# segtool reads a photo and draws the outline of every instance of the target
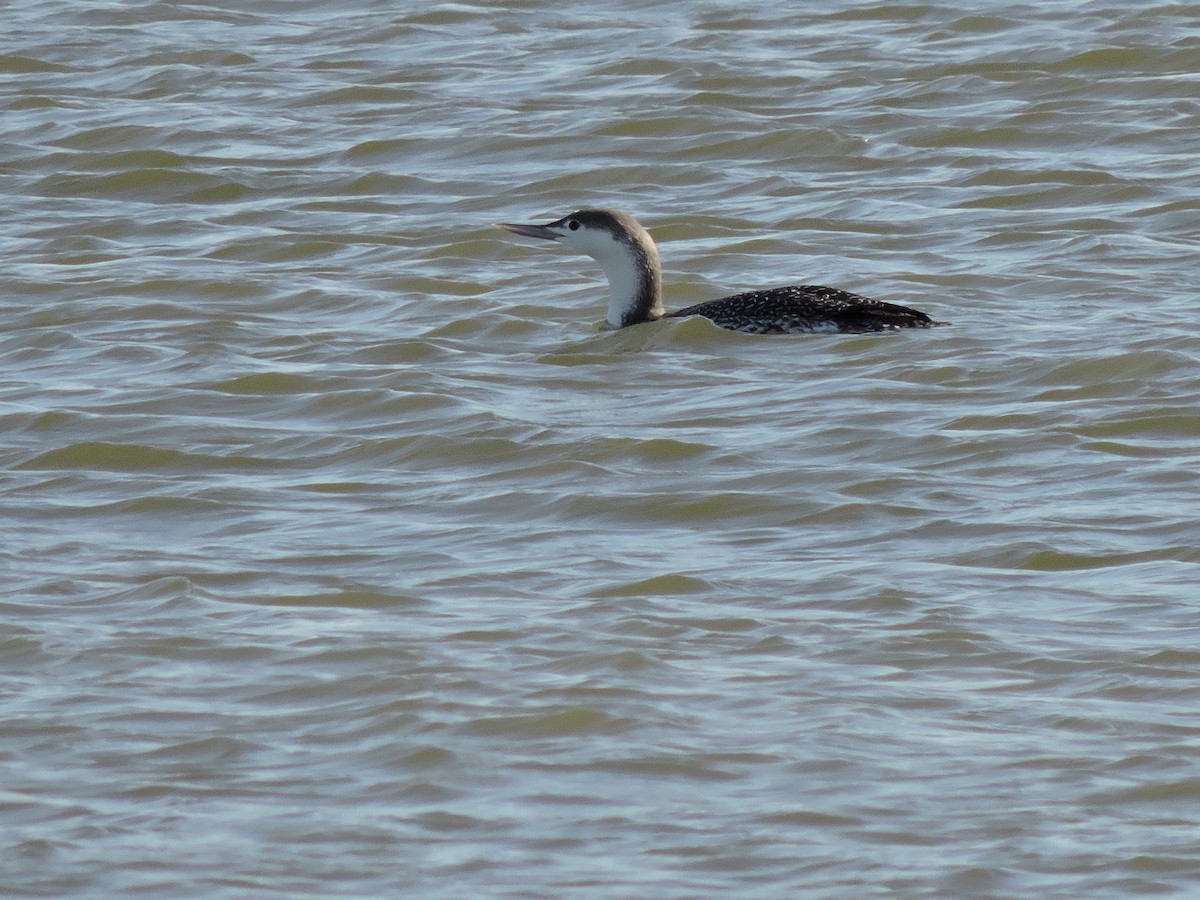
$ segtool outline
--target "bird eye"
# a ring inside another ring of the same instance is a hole
[[[574,231],[578,230],[581,224],[576,220],[570,220],[567,224],[568,230]]]

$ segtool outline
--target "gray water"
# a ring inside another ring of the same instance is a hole
[[[0,49],[0,253],[0,516],[0,893],[13,896],[844,897],[1119,897],[1200,891],[1200,450],[1198,293],[1200,6],[1165,2],[909,3],[526,3],[16,2],[6,5]],[[638,215],[660,242],[669,308],[768,284],[823,283],[920,308],[954,327],[882,336],[748,337],[694,318],[600,331],[607,291],[593,261],[491,229],[491,221],[548,221],[581,206],[616,206]]]

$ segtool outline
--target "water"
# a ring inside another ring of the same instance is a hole
[[[1086,896],[1193,893],[1199,880],[1200,702],[1197,251],[1200,36],[1195,7],[1167,3],[905,4],[842,1],[815,10],[727,4],[10,3],[0,47],[0,189],[4,190],[0,418],[3,512],[0,890],[14,896]],[[668,308],[770,284],[816,281],[919,307],[955,327],[893,336],[752,337],[689,320],[601,332],[606,292],[593,262],[491,230],[490,221],[547,221],[584,204],[627,208],[653,229],[665,260]]]

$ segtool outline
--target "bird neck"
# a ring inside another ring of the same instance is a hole
[[[610,299],[607,312],[607,323],[612,328],[619,328],[654,320],[662,317],[664,313],[661,284],[661,270],[657,250],[653,243],[639,243],[628,245],[627,252],[602,261],[610,288]]]

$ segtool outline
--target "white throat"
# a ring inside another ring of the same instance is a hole
[[[630,322],[632,317],[641,313],[640,320],[644,321],[647,312],[650,318],[660,318],[664,312],[659,283],[659,258],[655,245],[649,240],[639,243],[640,254],[629,245],[606,237],[601,245],[590,248],[591,254],[601,264],[610,286],[610,298],[607,310],[606,321],[611,328],[619,328]],[[652,292],[652,300],[646,310],[648,290]]]

